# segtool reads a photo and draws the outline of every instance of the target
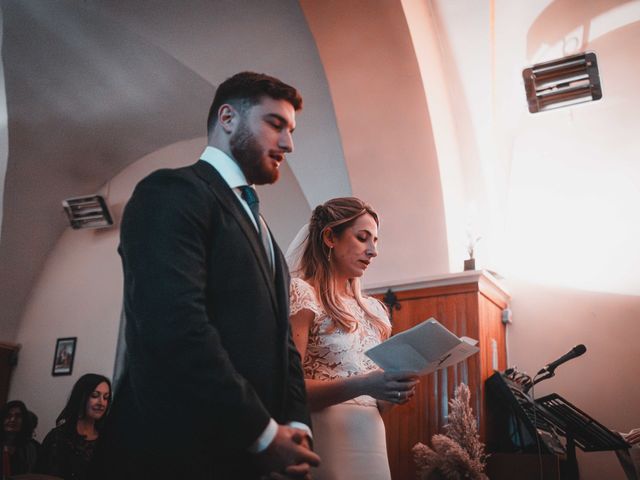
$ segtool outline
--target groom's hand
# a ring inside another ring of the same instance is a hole
[[[310,468],[320,464],[320,457],[312,451],[309,446],[309,440],[306,432],[296,428],[282,425],[278,425],[278,430],[273,440],[267,449],[259,455],[263,457],[263,461],[267,470],[271,472],[282,472],[285,478],[299,478],[301,479],[310,478]]]
[[[312,480],[310,469],[311,467],[307,464],[301,464],[297,466],[288,467],[286,473],[273,472],[264,480]]]
[[[311,466],[307,463],[303,463],[296,465],[292,465],[285,468],[285,475],[281,476],[276,471],[272,475],[272,480],[312,480],[311,471]],[[310,440],[308,435],[304,435],[302,440],[301,445],[311,450]]]

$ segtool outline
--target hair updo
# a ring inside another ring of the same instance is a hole
[[[337,294],[330,258],[330,249],[323,239],[325,231],[330,230],[336,237],[340,237],[346,229],[353,225],[358,218],[366,214],[370,215],[379,227],[379,219],[377,214],[370,205],[355,197],[342,197],[332,199],[317,207],[313,210],[309,224],[309,231],[300,262],[300,270],[303,278],[314,287],[320,303],[327,314],[333,321],[335,326],[339,326],[347,331],[353,331],[357,328],[358,324]],[[380,332],[382,338],[388,337],[390,333],[390,326],[370,311],[363,301],[359,279],[353,278],[349,280],[350,290],[358,304]]]
[[[321,269],[330,271],[328,256],[330,250],[323,238],[324,232],[329,229],[338,237],[360,217],[368,213],[379,226],[378,214],[370,206],[359,199],[354,197],[341,197],[332,199],[317,207],[313,210],[309,224],[309,234],[302,258],[301,267],[304,278],[309,279],[316,278]]]

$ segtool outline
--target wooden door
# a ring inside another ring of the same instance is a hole
[[[10,385],[11,374],[17,362],[17,356],[20,346],[18,345],[5,342],[0,342],[0,406],[5,404],[7,402],[8,398],[7,398]]]

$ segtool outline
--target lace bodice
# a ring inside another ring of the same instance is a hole
[[[358,322],[358,328],[353,332],[347,332],[339,327],[334,327],[332,320],[324,311],[317,298],[313,287],[300,278],[293,278],[291,283],[290,302],[291,316],[304,309],[313,312],[314,317],[309,334],[306,356],[303,360],[303,365],[305,378],[324,380],[347,377],[366,373],[377,368],[376,364],[367,357],[364,352],[380,343],[381,339],[379,334],[375,327],[354,299],[350,299],[346,302],[346,306],[349,311]],[[387,314],[383,306],[374,298],[368,297],[363,300],[372,313],[389,323]],[[358,403],[375,404],[375,400],[370,397],[358,397]]]

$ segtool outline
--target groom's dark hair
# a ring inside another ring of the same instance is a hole
[[[284,100],[290,103],[296,112],[302,109],[302,98],[298,90],[276,78],[265,74],[250,72],[240,72],[221,83],[218,87],[208,114],[207,124],[208,132],[211,132],[217,120],[218,111],[223,104],[231,104],[241,112],[252,106],[258,104],[266,96],[276,100]]]

